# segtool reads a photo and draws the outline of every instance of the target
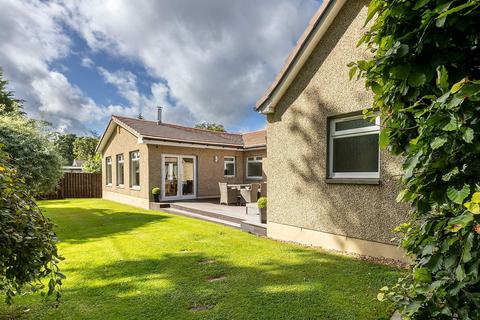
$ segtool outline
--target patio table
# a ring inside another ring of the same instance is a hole
[[[245,189],[251,187],[251,184],[227,184],[228,189],[229,188],[241,190],[239,189]]]

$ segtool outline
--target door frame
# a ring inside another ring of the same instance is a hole
[[[197,196],[197,161],[196,156],[192,155],[174,154],[162,154],[161,157],[161,199],[166,200],[180,200],[195,199]],[[172,157],[177,158],[178,177],[177,184],[177,196],[165,196],[165,158]],[[193,194],[184,196],[180,194],[182,191],[181,184],[183,181],[183,171],[182,158],[186,158],[193,159]]]

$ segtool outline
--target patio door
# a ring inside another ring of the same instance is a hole
[[[196,197],[196,160],[194,156],[174,155],[162,155],[162,198],[167,200],[184,199],[191,199]]]

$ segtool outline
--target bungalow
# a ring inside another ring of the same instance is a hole
[[[219,197],[219,182],[238,183],[266,182],[265,164],[266,158],[266,132],[263,130],[241,134],[218,132],[192,128],[161,122],[161,114],[159,109],[159,121],[150,121],[118,116],[112,116],[106,129],[100,139],[96,151],[102,155],[103,198],[144,208],[149,208],[149,204],[152,200],[151,188],[160,187],[162,200],[171,200],[213,198]]]
[[[350,81],[348,63],[367,57],[369,53],[365,48],[359,48],[355,46],[365,30],[364,25],[367,14],[369,0],[324,0],[322,5],[311,21],[273,83],[256,105],[258,111],[266,115],[268,140],[267,155],[269,161],[268,216],[267,235],[272,238],[373,256],[403,259],[403,252],[390,242],[393,228],[404,221],[409,207],[395,203],[395,199],[400,187],[398,179],[402,172],[400,160],[379,149],[379,119],[364,120],[361,111],[369,107],[374,97],[366,90],[362,81]]]

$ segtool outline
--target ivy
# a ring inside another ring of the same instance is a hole
[[[370,4],[366,23],[368,30],[358,42],[369,50],[371,58],[351,63],[350,78],[365,79],[366,86],[374,93],[373,107],[364,114],[380,113],[383,127],[380,137],[380,144],[402,159],[404,172],[402,179],[405,186],[396,200],[411,203],[410,219],[395,230],[402,235],[401,245],[412,259],[411,272],[395,284],[382,288],[378,299],[393,301],[405,319],[480,319],[480,309],[480,138],[480,0],[373,0]]]

